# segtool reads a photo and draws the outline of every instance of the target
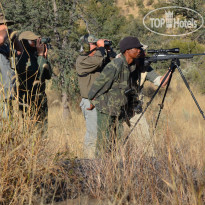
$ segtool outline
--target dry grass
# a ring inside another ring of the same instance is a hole
[[[138,146],[138,142],[137,135],[135,141],[130,140],[125,147],[119,146],[117,153],[113,153],[109,156],[103,156],[97,160],[77,160],[83,158],[82,148],[85,129],[85,122],[77,104],[75,109],[71,109],[71,117],[67,122],[62,119],[62,108],[59,94],[50,90],[48,91],[49,113],[48,135],[42,135],[34,121],[30,121],[29,117],[23,122],[18,112],[15,112],[14,119],[10,121],[2,119],[0,146],[1,144],[0,159],[1,164],[0,171],[0,196],[1,204],[44,204],[66,199],[67,198],[76,200],[68,200],[63,204],[185,204],[204,204],[205,200],[205,178],[204,174],[205,162],[205,143],[204,136],[205,130],[204,121],[201,116],[183,83],[176,72],[168,94],[155,136],[153,137],[154,143],[155,157],[144,154],[144,147]],[[147,114],[151,130],[156,118],[158,107],[157,103],[160,103],[161,95],[157,96]],[[205,97],[198,94],[196,96],[203,110],[205,110],[204,101]],[[146,90],[151,92],[152,88],[148,83]]]
[[[126,147],[119,147],[118,153],[113,153],[109,157],[105,156],[98,160],[94,161],[87,161],[81,165],[85,176],[84,181],[89,194],[96,199],[78,198],[77,204],[89,204],[94,200],[94,204],[131,204],[204,204],[204,187],[205,183],[204,179],[205,157],[204,149],[205,147],[204,133],[205,129],[204,122],[191,97],[181,79],[176,72],[165,102],[165,107],[162,113],[156,133],[154,137],[154,143],[155,157],[150,157],[144,153],[143,147],[137,147],[138,141],[130,141]],[[78,153],[82,148],[82,140],[85,130],[83,117],[80,112],[72,111],[72,120],[65,124],[69,138],[66,138],[57,144],[64,144],[64,147],[70,141],[74,142],[72,146],[67,145],[77,157],[82,157],[82,153]],[[161,101],[162,95],[157,96],[147,114],[151,131],[157,115],[158,105]],[[200,94],[196,94],[197,99],[203,110],[205,110],[204,102],[205,96],[201,96]],[[147,90],[152,89],[148,83]],[[54,111],[52,117],[56,119]],[[135,147],[132,143],[136,143]],[[162,89],[161,94],[164,94]]]
[[[48,95],[49,111],[48,115],[49,123],[49,142],[51,150],[53,149],[53,145],[55,150],[59,150],[59,152],[63,152],[69,149],[69,153],[73,155],[73,157],[82,157],[83,135],[84,137],[85,129],[85,123],[83,118],[79,109],[79,107],[77,111],[71,109],[71,115],[70,115],[68,120],[65,121],[62,117],[62,112],[63,112],[61,104],[61,100],[60,97],[56,92],[48,91]],[[58,96],[58,98],[55,97]]]

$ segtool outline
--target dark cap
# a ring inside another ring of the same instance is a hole
[[[7,20],[3,14],[4,13],[0,13],[0,25],[3,24],[12,25],[15,23],[13,21],[9,20]]]
[[[142,45],[137,37],[133,37],[129,36],[130,37],[126,37],[120,41],[120,52],[123,53],[127,50],[134,48],[140,48],[144,46]]]

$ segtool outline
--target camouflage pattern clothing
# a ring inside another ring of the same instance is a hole
[[[107,114],[111,116],[120,116],[122,113],[126,104],[127,104],[127,100],[126,91],[130,89],[130,67],[127,62],[124,56],[124,55],[120,56],[122,57],[116,58],[107,65],[103,70],[100,75],[93,84],[88,94],[88,98],[93,101],[93,103],[100,112]]]
[[[45,91],[46,86],[45,81],[46,79],[50,79],[52,74],[52,72],[50,64],[47,59],[42,56],[37,56],[37,55],[36,51],[32,48],[31,49],[27,48],[23,52],[19,59],[17,67],[18,79],[20,84],[18,88],[19,92],[19,100],[21,104],[20,109],[22,110],[24,109],[24,105],[26,105],[26,111],[28,106],[29,108],[30,106],[32,113],[30,114],[37,116],[38,120],[43,121],[47,116],[48,109],[47,104],[47,99]]]
[[[97,142],[99,143],[97,152],[101,152],[102,149],[106,150],[105,143],[107,146],[107,150],[110,150],[110,145],[108,141],[113,145],[113,139],[119,141],[122,135],[122,122],[132,118],[135,114],[133,111],[133,101],[139,101],[139,95],[143,86],[144,81],[147,79],[154,83],[159,77],[153,70],[150,66],[142,69],[137,69],[134,61],[132,65],[128,65],[124,55],[119,56],[121,57],[115,59],[110,63],[106,66],[100,75],[93,84],[90,91],[88,95],[89,99],[93,99],[92,103],[96,106],[98,117],[98,138]],[[130,114],[129,109],[132,113]],[[132,94],[130,98],[131,92]],[[105,117],[103,116],[108,115]]]
[[[130,80],[130,67],[127,62],[124,56],[119,57],[121,58],[116,58],[107,65],[93,84],[88,94],[88,97],[90,100],[95,99],[91,102],[96,106],[98,121],[97,119],[98,126],[98,130],[97,147],[96,154],[99,155],[103,152],[110,152],[117,147],[112,145],[116,145],[120,138],[123,131],[122,123],[125,118],[124,111],[126,103],[127,105],[127,100],[126,91],[129,90]]]

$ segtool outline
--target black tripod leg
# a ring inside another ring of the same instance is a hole
[[[205,117],[204,113],[198,103],[193,93],[190,88],[188,83],[185,77],[182,72],[182,71],[178,65],[177,68],[184,82],[192,97],[195,103],[203,118],[205,121]]]
[[[128,135],[126,137],[123,143],[123,145],[126,143],[133,131],[137,125],[144,114],[152,102],[155,97],[159,91],[159,90],[169,75],[170,71],[171,72],[173,73],[173,69],[175,68],[170,68],[166,75],[165,76],[157,89],[153,95],[150,100],[147,104],[147,105],[136,122],[133,127],[130,131]]]
[[[161,112],[162,108],[163,110],[164,104],[164,103],[168,89],[171,81],[174,70],[173,68],[171,71],[170,77],[167,83],[166,89],[164,93],[163,100],[162,98],[162,102],[163,103],[159,104],[160,108],[157,119],[155,125],[153,133],[153,136],[156,129],[158,122]]]

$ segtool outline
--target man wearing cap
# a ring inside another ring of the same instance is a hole
[[[47,121],[47,114],[48,110],[47,103],[47,99],[45,91],[46,86],[45,81],[51,79],[52,72],[50,64],[47,58],[47,47],[45,44],[41,43],[41,39],[39,35],[37,35],[30,31],[26,31],[19,34],[19,39],[25,49],[19,59],[17,69],[19,81],[19,93],[20,109],[23,110],[25,104],[25,111],[29,107],[29,113],[33,119],[42,122]]]
[[[152,139],[149,132],[149,126],[146,119],[144,115],[142,117],[141,114],[142,110],[143,112],[143,97],[144,99],[143,88],[144,84],[146,81],[150,81],[152,83],[156,86],[159,86],[164,78],[166,74],[163,76],[158,75],[150,65],[144,65],[145,50],[146,50],[148,46],[147,45],[143,45],[141,52],[140,58],[135,60],[134,64],[131,67],[131,93],[127,96],[128,98],[127,113],[130,128],[131,130],[141,115],[141,118],[134,130],[133,129],[132,134],[130,138],[135,141],[137,140],[137,143],[134,143],[139,147],[147,147],[146,152],[150,155],[154,155],[154,151]],[[161,86],[163,87],[167,84],[169,77],[168,75],[168,77]]]
[[[136,60],[142,58],[142,48],[143,46],[138,39],[139,38],[129,36],[120,41],[120,47],[121,55],[117,58],[116,58],[107,65],[93,84],[88,94],[88,97],[96,107],[97,111],[98,136],[97,139],[97,154],[101,153],[103,150],[107,152],[113,149],[113,144],[117,143],[121,137],[123,129],[122,122],[127,120],[128,116],[127,115],[127,107],[129,99],[128,97],[130,90],[132,90],[132,77],[133,72],[132,68]],[[139,76],[143,71],[135,69],[137,70],[135,77]]]
[[[76,63],[76,70],[77,70],[79,86],[82,99],[80,104],[86,123],[86,133],[84,139],[84,153],[85,157],[89,158],[93,158],[95,154],[96,141],[97,137],[97,116],[95,107],[92,105],[88,99],[88,93],[93,83],[108,62],[110,62],[110,58],[115,57],[115,54],[109,46],[107,47],[104,46],[104,39],[97,39],[92,35],[88,34],[80,37],[81,49],[81,55],[77,58]]]
[[[3,111],[3,117],[7,118],[7,117],[11,116],[12,112],[12,100],[14,99],[15,81],[16,80],[15,75],[15,65],[14,67],[15,54],[17,55],[21,53],[22,49],[19,42],[16,37],[16,32],[14,32],[6,27],[14,24],[14,22],[6,19],[2,13],[0,13],[0,63],[1,81],[1,85],[3,88],[3,92],[0,93],[0,98],[2,102],[3,100],[3,104],[1,104],[1,107]],[[14,47],[15,50],[13,50],[13,45]]]

